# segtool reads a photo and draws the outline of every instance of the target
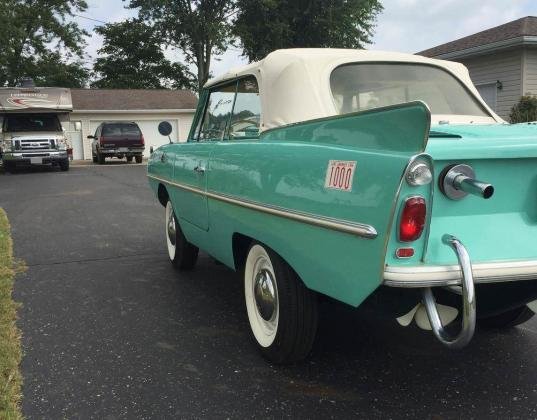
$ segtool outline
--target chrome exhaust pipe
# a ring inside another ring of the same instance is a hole
[[[439,182],[440,190],[449,198],[455,200],[459,200],[470,194],[486,199],[489,199],[494,193],[494,188],[492,184],[486,183],[475,179],[475,172],[470,166],[461,164],[446,167],[440,177]]]

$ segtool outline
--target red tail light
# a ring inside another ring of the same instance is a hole
[[[426,217],[426,204],[424,198],[420,197],[411,197],[406,200],[401,214],[399,226],[399,240],[402,242],[409,242],[417,240],[420,237],[425,225]]]
[[[145,145],[145,140],[142,134],[141,137],[141,143],[144,147]]]

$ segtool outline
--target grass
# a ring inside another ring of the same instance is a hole
[[[0,207],[0,419],[4,420],[21,419],[20,405],[22,380],[19,368],[21,358],[20,333],[16,326],[16,313],[17,305],[12,299],[12,294],[15,271],[9,223],[5,211]]]

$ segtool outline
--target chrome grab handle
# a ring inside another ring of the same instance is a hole
[[[430,323],[434,334],[442,343],[448,347],[456,349],[462,348],[468,344],[474,335],[476,322],[476,300],[473,276],[470,257],[465,247],[455,236],[445,234],[442,238],[442,242],[452,248],[457,256],[462,273],[462,288],[463,310],[462,326],[458,335],[453,337],[447,332],[442,324],[438,311],[436,307],[436,301],[430,287],[423,290],[423,300]]]
[[[204,167],[200,165],[197,166],[193,168],[194,171],[200,174],[203,174],[205,171],[205,167]]]

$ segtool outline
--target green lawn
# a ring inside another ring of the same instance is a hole
[[[21,377],[19,366],[21,358],[20,335],[15,323],[17,306],[12,299],[12,293],[15,271],[12,250],[12,244],[8,219],[4,210],[0,208],[0,419],[21,419],[20,407],[21,389]]]

